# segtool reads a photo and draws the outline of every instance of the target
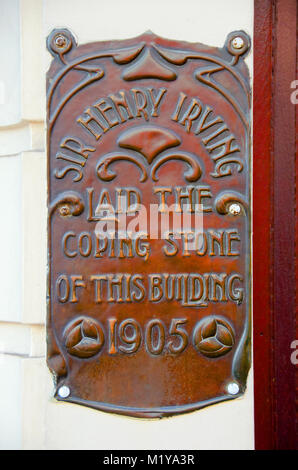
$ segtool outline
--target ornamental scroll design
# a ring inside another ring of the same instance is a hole
[[[111,181],[115,179],[117,175],[109,168],[113,163],[121,161],[129,162],[135,165],[139,168],[141,173],[140,182],[145,182],[150,174],[152,181],[157,182],[158,178],[157,174],[161,166],[162,166],[173,160],[184,162],[188,169],[184,172],[185,181],[192,182],[199,180],[202,174],[202,164],[197,156],[189,152],[174,150],[166,150],[180,145],[181,140],[177,134],[167,129],[157,126],[149,126],[139,126],[131,128],[120,135],[117,141],[119,146],[134,151],[130,154],[120,151],[114,152],[103,155],[99,160],[96,167],[97,176],[103,181]]]
[[[250,107],[250,93],[248,85],[240,73],[235,67],[238,63],[241,56],[243,56],[249,51],[250,45],[249,37],[242,31],[236,31],[228,35],[224,48],[230,58],[229,61],[207,53],[181,49],[178,50],[158,45],[156,41],[157,37],[149,31],[152,40],[149,46],[143,42],[133,46],[116,49],[109,49],[80,56],[68,62],[65,55],[78,46],[74,37],[68,29],[54,29],[47,39],[47,46],[52,55],[58,58],[62,67],[50,83],[47,97],[48,103],[49,130],[51,130],[57,118],[68,101],[80,91],[90,84],[103,78],[105,73],[102,67],[94,65],[93,61],[97,59],[112,58],[115,63],[121,66],[131,63],[124,71],[122,75],[123,80],[130,81],[151,78],[166,81],[176,80],[179,66],[183,65],[190,60],[203,62],[195,73],[196,79],[205,85],[217,91],[234,109],[239,115],[246,129],[249,130],[247,112],[243,107],[224,86],[213,78],[220,72],[228,72],[238,84],[244,93],[246,100],[246,109]],[[54,94],[58,85],[65,76],[71,70],[79,71],[84,73],[84,78],[62,97],[54,109],[52,103]],[[233,45],[233,40],[237,37],[242,38],[243,44],[240,48]],[[174,65],[172,70],[168,64]]]
[[[229,34],[227,38],[225,46],[232,58],[229,63],[217,57],[204,53],[197,53],[193,51],[171,49],[155,45],[154,47],[162,57],[170,63],[180,66],[185,64],[189,60],[199,60],[209,62],[209,65],[202,66],[196,70],[195,77],[201,82],[219,92],[232,106],[239,115],[246,129],[249,130],[249,123],[245,112],[241,105],[233,96],[228,89],[215,80],[213,77],[217,72],[225,71],[229,73],[238,83],[245,95],[248,109],[250,105],[250,93],[248,85],[245,81],[240,73],[235,69],[235,65],[238,63],[240,56],[245,55],[248,51],[250,47],[250,41],[248,36],[242,31],[238,31]],[[243,44],[241,48],[236,48],[233,44],[233,39],[237,36],[243,40]]]
[[[85,63],[98,59],[110,57],[118,64],[124,64],[130,62],[140,53],[145,44],[139,44],[134,47],[122,48],[115,50],[108,50],[102,51],[96,54],[90,54],[78,57],[69,63],[64,56],[74,47],[78,47],[74,37],[68,29],[54,29],[48,37],[47,42],[48,49],[54,57],[58,57],[63,66],[54,78],[49,88],[47,96],[48,106],[49,126],[49,130],[51,130],[58,116],[67,102],[77,93],[85,87],[93,82],[101,79],[104,75],[104,71],[101,67],[92,65]],[[72,70],[77,70],[85,73],[86,77],[67,93],[63,96],[54,110],[52,110],[52,102],[54,93],[58,85],[66,74]]]
[[[215,207],[218,213],[222,215],[226,215],[229,214],[229,209],[232,204],[238,204],[241,208],[241,212],[237,215],[244,215],[248,210],[248,203],[245,197],[241,194],[235,191],[228,190],[230,191],[224,191],[218,194],[215,200]]]
[[[52,215],[57,209],[61,217],[73,216],[77,216],[81,215],[84,210],[85,205],[81,197],[77,192],[71,191],[67,191],[57,196],[52,203],[49,209],[49,214]]]

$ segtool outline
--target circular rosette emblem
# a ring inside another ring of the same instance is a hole
[[[199,322],[194,332],[194,345],[200,353],[208,357],[219,357],[229,352],[232,348],[235,342],[235,336],[234,331],[230,324],[227,321],[215,316],[208,316]]]
[[[70,323],[66,328],[64,334],[65,342],[65,346],[69,354],[81,358],[88,358],[98,354],[104,343],[104,334],[100,325],[93,319],[86,317],[81,317]]]

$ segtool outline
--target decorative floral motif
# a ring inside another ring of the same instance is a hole
[[[158,181],[157,173],[160,167],[170,161],[175,160],[185,162],[187,166],[187,170],[184,174],[185,180],[189,182],[198,181],[202,174],[202,169],[197,156],[191,153],[177,150],[165,150],[180,144],[181,140],[173,131],[156,126],[149,126],[140,126],[132,128],[120,135],[117,141],[120,147],[130,149],[138,153],[126,154],[123,152],[115,152],[103,155],[100,159],[97,165],[96,171],[99,178],[104,181],[111,181],[118,175],[107,168],[116,161],[124,160],[132,163],[139,167],[141,171],[141,175],[140,182],[146,182],[149,172],[153,181]]]
[[[104,335],[101,326],[93,319],[86,317],[80,317],[70,324],[66,329],[64,334],[65,340],[65,346],[69,354],[81,358],[88,358],[97,354],[103,346],[104,340]]]
[[[214,316],[208,316],[199,323],[194,333],[194,344],[200,353],[208,357],[218,357],[226,354],[231,350],[235,342],[235,336],[234,331],[229,323],[221,318]]]

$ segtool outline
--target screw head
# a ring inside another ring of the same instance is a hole
[[[69,51],[74,43],[74,40],[71,34],[68,30],[54,30],[49,36],[47,42],[49,49],[56,54],[58,54],[60,57],[64,54]]]
[[[233,215],[239,215],[241,211],[241,208],[239,204],[235,203],[234,203],[229,206],[229,213]]]
[[[58,390],[58,396],[61,398],[67,398],[70,394],[70,388],[68,386],[65,385],[61,386]]]
[[[66,205],[64,205],[60,207],[59,212],[61,216],[66,216],[70,215],[70,208]]]
[[[227,389],[228,393],[231,395],[236,395],[238,394],[240,389],[238,384],[236,382],[232,382],[228,384]]]
[[[61,34],[58,34],[55,38],[55,43],[57,47],[62,48],[66,45],[67,41],[66,37]]]
[[[243,48],[245,44],[243,38],[239,36],[235,37],[232,41],[232,46],[236,49],[238,50]]]

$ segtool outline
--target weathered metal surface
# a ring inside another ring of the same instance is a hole
[[[58,398],[108,411],[141,417],[161,417],[190,411],[244,394],[250,361],[250,325],[249,248],[250,230],[249,199],[250,93],[248,71],[243,59],[250,48],[249,38],[241,31],[230,33],[223,49],[163,39],[150,33],[128,40],[87,44],[78,47],[69,30],[54,30],[48,38],[48,49],[55,57],[48,73],[48,170],[49,192],[49,259],[48,364],[55,376]],[[177,221],[181,214],[186,217],[188,212],[190,220],[177,231]],[[168,207],[172,207],[169,226],[165,226]],[[112,227],[116,220],[116,233],[108,235],[105,230]],[[203,221],[203,228],[197,231],[197,220]]]

